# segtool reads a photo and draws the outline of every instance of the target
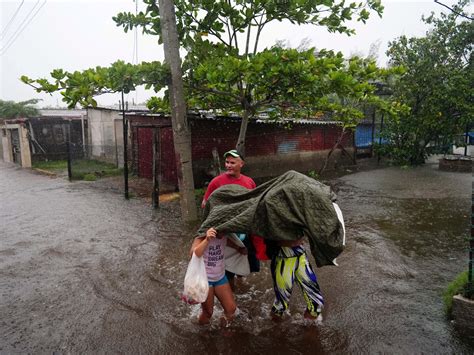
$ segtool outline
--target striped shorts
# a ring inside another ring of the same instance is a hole
[[[317,317],[321,313],[324,302],[316,276],[308,260],[305,250],[303,246],[297,246],[295,247],[281,247],[278,253],[272,258],[271,265],[271,270],[275,294],[275,300],[272,307],[272,312],[280,316],[289,308],[289,302],[295,281],[300,285],[306,303],[308,312],[313,316]]]

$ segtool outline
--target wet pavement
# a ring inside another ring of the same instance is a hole
[[[467,268],[467,239],[470,233],[471,174],[442,172],[433,164],[407,169],[387,168],[358,172],[328,181],[337,192],[346,223],[348,246],[338,259],[339,266],[316,269],[326,302],[323,324],[317,325],[303,321],[304,301],[300,290],[294,290],[289,316],[281,323],[273,323],[268,316],[273,298],[268,263],[263,263],[261,273],[252,274],[237,285],[237,302],[240,309],[235,325],[228,329],[219,328],[217,320],[221,311],[217,306],[215,320],[208,328],[196,325],[199,306],[188,306],[179,299],[187,261],[193,226],[182,226],[179,217],[179,202],[163,202],[159,211],[152,210],[148,201],[141,199],[124,200],[122,195],[104,183],[69,182],[61,178],[52,178],[0,162],[0,353],[170,353],[243,354],[266,353],[283,354],[412,353],[465,354],[474,353],[474,345],[460,337],[444,314],[441,294],[448,283],[460,272]]]

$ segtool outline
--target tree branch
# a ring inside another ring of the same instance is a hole
[[[198,87],[192,86],[194,87],[188,86],[188,88],[201,92],[205,92],[223,96],[231,97],[239,102],[241,98],[239,96],[226,91],[219,90],[210,88]]]
[[[472,21],[474,18],[468,16],[464,14],[459,12],[452,8],[444,4],[437,0],[434,0],[434,2],[440,5],[445,7],[455,14],[459,16],[463,17]]]

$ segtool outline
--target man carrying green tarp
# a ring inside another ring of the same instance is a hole
[[[288,303],[295,278],[302,288],[308,307],[305,317],[314,318],[320,314],[323,303],[315,275],[311,275],[312,268],[309,266],[309,274],[305,276],[300,273],[300,264],[304,262],[303,269],[307,270],[309,265],[302,245],[302,236],[308,236],[311,251],[318,267],[326,265],[337,265],[335,259],[343,250],[345,243],[345,230],[341,211],[335,202],[336,196],[326,185],[295,171],[288,172],[249,191],[237,185],[225,185],[214,191],[204,209],[204,220],[196,234],[203,235],[211,226],[220,232],[239,232],[256,234],[280,246],[272,256],[272,270],[276,299],[272,309],[274,314],[280,316],[288,307]],[[282,280],[284,274],[291,275]],[[295,257],[299,260],[285,259]],[[292,270],[283,270],[285,266]]]

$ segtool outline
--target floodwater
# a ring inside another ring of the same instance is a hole
[[[337,192],[346,223],[347,247],[338,259],[339,267],[324,267],[316,270],[326,303],[322,325],[303,320],[304,302],[300,291],[295,289],[289,315],[282,323],[274,323],[269,318],[273,294],[267,262],[262,265],[262,271],[241,280],[237,287],[238,318],[230,328],[221,329],[217,323],[221,309],[216,306],[215,319],[210,326],[201,327],[196,324],[199,307],[185,304],[179,299],[186,267],[193,226],[183,226],[179,218],[179,202],[162,203],[160,211],[154,211],[146,201],[140,199],[124,200],[121,194],[100,184],[81,182],[70,183],[60,178],[52,178],[0,162],[0,353],[45,353],[242,354],[271,353],[275,354],[420,353],[444,354],[448,353],[465,354],[474,352],[474,345],[459,335],[444,314],[441,293],[457,273],[467,268],[472,174],[440,172],[434,163],[411,169],[387,168],[353,173],[328,182]]]

